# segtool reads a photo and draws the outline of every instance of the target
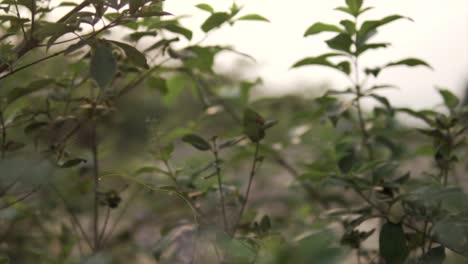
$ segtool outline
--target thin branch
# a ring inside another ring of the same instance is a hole
[[[5,203],[5,205],[1,206],[0,209],[1,210],[8,208],[18,203],[23,201],[29,197],[40,189],[40,186],[38,186],[25,194],[19,198],[15,200],[14,201],[9,203]]]
[[[255,150],[251,169],[248,183],[246,191],[244,195],[243,203],[242,203],[237,220],[236,224],[233,228],[233,234],[235,234],[236,230],[239,225],[241,221],[248,201],[250,193],[252,182],[257,170],[257,165],[259,161],[259,152],[260,144],[258,141],[255,146]]]
[[[105,235],[106,230],[108,226],[108,222],[110,217],[111,208],[109,206],[107,209],[104,223],[101,229],[101,232],[99,236],[99,244],[102,245],[104,235]]]
[[[84,230],[83,226],[82,226],[77,217],[73,211],[69,206],[66,199],[65,198],[60,192],[56,186],[52,183],[49,183],[50,188],[54,191],[63,203],[65,207],[66,211],[69,215],[71,219],[71,221],[79,230],[81,234],[85,240],[90,249],[93,249],[93,246],[88,236]]]
[[[212,141],[213,145],[213,153],[215,161],[216,174],[217,178],[219,192],[223,219],[224,229],[227,234],[229,227],[226,213],[225,202],[224,193],[222,184],[221,173],[220,161],[218,152],[218,148],[215,136]]]

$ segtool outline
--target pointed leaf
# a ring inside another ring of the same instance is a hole
[[[406,19],[412,21],[411,18],[406,17],[399,15],[392,15],[384,18],[380,20],[373,20],[365,21],[362,25],[359,31],[359,36],[364,37],[370,33],[376,30],[380,27],[387,24],[400,19]]]
[[[443,98],[444,102],[448,109],[453,109],[459,105],[460,103],[460,102],[459,98],[450,91],[447,89],[439,89],[438,91]]]
[[[182,141],[183,141],[190,144],[195,148],[202,151],[210,150],[211,148],[211,146],[206,140],[199,136],[195,134],[188,134],[184,136],[183,135]]]
[[[125,43],[120,42],[116,41],[108,41],[115,45],[121,48],[125,53],[128,60],[133,64],[138,67],[145,68],[145,69],[149,68],[148,64],[147,63],[145,55],[138,50],[134,47]]]
[[[213,6],[212,8],[209,4],[203,3],[199,4],[197,4],[196,7],[202,10],[206,11],[210,13],[214,13],[214,11]]]
[[[110,46],[103,43],[99,43],[95,46],[93,54],[91,58],[90,69],[90,74],[92,78],[96,81],[99,87],[103,88],[107,87],[114,77],[117,71],[117,65],[116,61],[112,52],[112,48]]]
[[[209,17],[205,21],[202,25],[201,27],[204,32],[207,32],[212,30],[212,29],[220,27],[223,24],[228,21],[231,17],[228,13],[222,12],[216,12],[218,13],[214,13]]]
[[[429,68],[432,69],[432,68],[429,64],[422,60],[415,58],[407,58],[396,62],[392,62],[387,64],[386,67],[401,66],[406,66],[413,67],[420,66],[424,66]]]
[[[180,26],[176,24],[166,24],[168,25],[164,25],[164,29],[165,29],[171,32],[183,35],[186,39],[191,40],[193,35],[192,31],[184,27]]]
[[[244,20],[251,21],[256,21],[271,22],[268,19],[258,14],[250,14],[242,16],[236,20],[240,21]]]
[[[304,35],[304,37],[311,35],[318,34],[324,32],[335,32],[342,33],[343,31],[342,29],[337,26],[329,24],[318,22],[309,27],[306,31]]]
[[[353,41],[349,35],[347,34],[342,33],[327,41],[326,42],[329,47],[336,50],[344,51],[349,53],[350,52],[350,48],[353,43]]]

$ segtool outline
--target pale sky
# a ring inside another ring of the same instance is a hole
[[[400,14],[413,18],[416,22],[399,21],[384,27],[377,39],[383,41],[389,41],[394,44],[390,49],[371,52],[364,56],[361,63],[365,65],[378,66],[388,61],[408,57],[418,57],[425,60],[433,66],[435,71],[419,68],[409,70],[404,68],[392,69],[381,74],[380,80],[385,83],[393,83],[399,85],[402,89],[383,93],[395,104],[402,106],[411,106],[415,108],[431,107],[441,102],[434,86],[447,87],[460,95],[468,76],[468,0],[365,0],[366,4],[377,7],[365,18],[380,18],[385,15]],[[343,18],[342,13],[332,10],[345,0],[290,0],[286,1],[272,0],[238,0],[237,3],[244,6],[243,14],[258,13],[270,19],[271,23],[242,22],[232,27],[226,26],[210,35],[205,44],[230,44],[240,51],[254,56],[258,61],[254,72],[250,70],[247,77],[259,76],[263,78],[265,91],[273,93],[286,93],[294,87],[308,85],[312,88],[318,84],[329,83],[336,89],[347,84],[341,74],[332,70],[313,66],[289,71],[291,64],[304,57],[317,55],[328,50],[323,41],[334,35],[324,34],[304,39],[303,34],[308,27],[318,21],[330,23],[336,22]],[[209,14],[194,7],[197,3],[209,3],[218,11],[228,10],[233,0],[166,0],[165,5],[167,11],[177,15],[190,13],[192,16],[183,20],[183,24],[191,28],[202,23]],[[235,66],[235,56],[226,54],[217,59],[219,71],[226,71]],[[194,42],[200,39],[203,34],[196,32]]]

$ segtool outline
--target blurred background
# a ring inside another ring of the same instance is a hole
[[[414,22],[402,21],[389,25],[375,38],[380,41],[392,41],[392,47],[367,54],[362,58],[363,64],[376,66],[387,62],[389,58],[404,58],[409,56],[422,58],[434,67],[434,71],[430,73],[424,68],[408,71],[403,68],[389,70],[380,76],[383,83],[393,83],[400,86],[400,90],[385,91],[385,95],[397,106],[410,106],[418,109],[433,106],[441,102],[435,87],[446,87],[459,95],[463,94],[468,78],[468,1],[462,0],[441,1],[435,0],[395,0],[391,1],[369,0],[366,4],[379,7],[367,14],[365,18],[377,18],[391,14],[401,14],[412,18]],[[264,81],[262,92],[269,94],[282,94],[294,91],[315,90],[319,84],[328,85],[337,89],[348,83],[346,79],[339,80],[333,70],[316,67],[312,69],[307,67],[289,72],[289,67],[300,58],[320,54],[327,50],[324,40],[332,36],[325,34],[304,39],[303,35],[307,27],[318,21],[332,23],[340,20],[341,14],[333,9],[343,2],[339,0],[318,1],[314,0],[301,0],[279,1],[256,0],[250,1],[244,0],[235,2],[244,6],[245,13],[259,13],[269,19],[272,23],[239,23],[234,27],[224,26],[223,30],[212,32],[206,43],[232,45],[240,51],[250,54],[257,60],[257,64],[245,62],[248,70],[241,71],[244,77],[256,78],[258,74]],[[167,0],[166,5],[168,11],[174,14],[193,14],[181,21],[186,25],[201,24],[204,20],[207,13],[194,7],[200,0]],[[216,70],[220,72],[238,71],[238,56],[231,54],[222,54],[217,59]],[[226,0],[205,0],[217,10],[227,10],[232,2]],[[197,36],[204,36],[195,32],[194,42],[198,42]]]

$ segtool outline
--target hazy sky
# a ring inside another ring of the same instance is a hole
[[[383,16],[397,13],[414,18],[415,22],[399,21],[384,27],[376,40],[390,41],[394,44],[390,49],[371,52],[363,57],[362,65],[378,66],[388,61],[413,56],[422,58],[432,65],[435,71],[420,68],[409,70],[402,68],[388,70],[381,75],[381,81],[385,83],[394,83],[400,86],[400,90],[385,92],[395,104],[416,107],[430,107],[441,102],[434,88],[438,86],[447,87],[460,94],[468,77],[468,0],[365,0],[366,4],[377,7],[365,18],[379,18]],[[253,55],[257,60],[257,71],[248,74],[254,76],[258,75],[264,79],[264,89],[275,93],[288,91],[292,87],[328,83],[336,89],[346,84],[346,80],[338,73],[331,69],[323,69],[319,67],[306,67],[295,70],[288,69],[296,61],[304,57],[317,55],[327,50],[323,40],[334,36],[325,34],[305,39],[302,36],[307,27],[318,21],[331,23],[339,21],[343,14],[332,9],[345,1],[343,0],[290,0],[286,1],[274,0],[238,0],[237,3],[244,6],[243,13],[259,13],[270,19],[271,23],[242,22],[233,27],[227,26],[211,34],[206,43],[215,44],[231,44],[241,51]],[[200,2],[209,3],[218,11],[228,10],[232,0],[166,0],[166,10],[174,14],[191,14],[192,18],[187,18],[182,22],[191,28],[202,23],[208,14],[193,7]],[[235,66],[235,58],[231,54],[219,57],[218,64],[221,70],[228,70]],[[195,42],[203,35],[196,34]]]

